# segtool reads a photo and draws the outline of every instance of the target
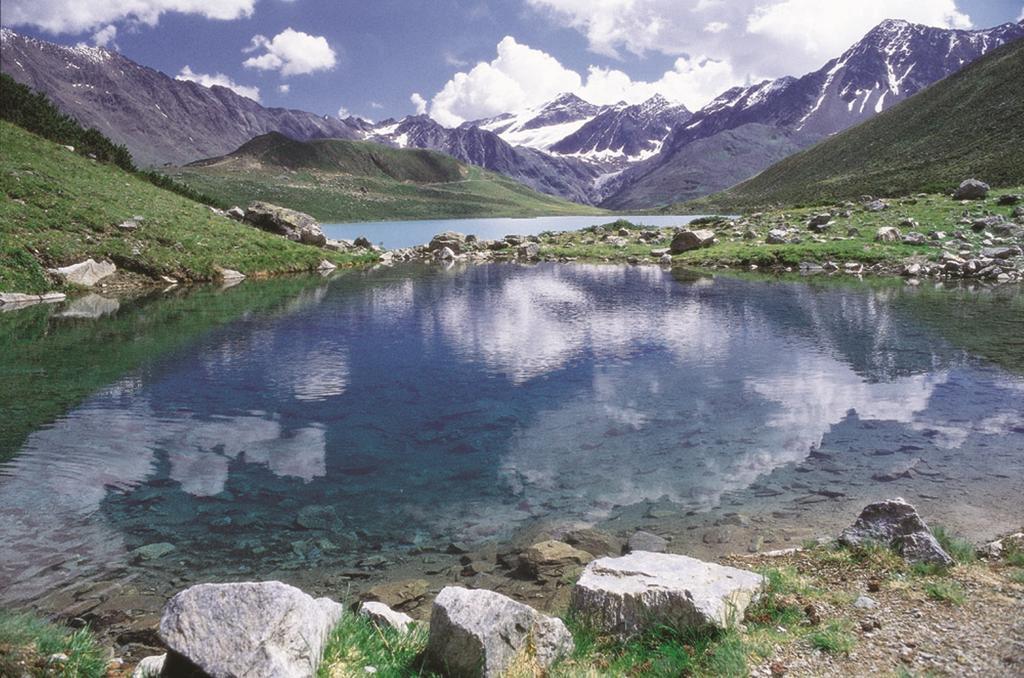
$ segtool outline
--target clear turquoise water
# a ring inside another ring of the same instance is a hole
[[[499,239],[508,234],[534,235],[547,231],[560,231],[577,230],[596,224],[608,223],[622,218],[634,223],[661,227],[684,225],[699,217],[697,215],[677,216],[666,215],[626,216],[556,216],[525,218],[475,218],[438,220],[362,222],[323,225],[323,229],[329,238],[353,240],[360,236],[366,236],[372,242],[389,249],[411,247],[429,242],[434,235],[446,231],[452,231],[475,235],[481,239]]]
[[[640,501],[669,500],[681,511],[709,511],[729,496],[795,496],[802,466],[824,454],[841,461],[828,481],[858,493],[891,492],[870,479],[875,469],[914,459],[914,482],[944,483],[941,491],[959,497],[993,475],[1024,483],[1024,323],[1019,292],[951,292],[869,284],[694,276],[648,267],[497,264],[446,270],[410,267],[334,275],[257,304],[260,287],[249,282],[179,309],[182,299],[126,303],[95,318],[76,317],[59,308],[41,310],[39,334],[13,332],[14,316],[0,318],[0,329],[14,350],[30,339],[44,348],[67,332],[86,332],[66,351],[61,368],[41,368],[50,353],[8,351],[7,379],[31,379],[26,412],[60,390],[76,366],[130,350],[133,343],[189,330],[188,340],[160,348],[29,433],[0,473],[0,599],[25,601],[70,584],[135,568],[131,550],[165,541],[177,547],[170,559],[193,579],[304,568],[354,568],[367,558],[501,538],[536,520],[590,525]],[[212,305],[235,314],[196,332],[195,321]],[[1006,509],[1024,514],[1020,493]],[[974,307],[986,320],[978,323],[963,312]]]

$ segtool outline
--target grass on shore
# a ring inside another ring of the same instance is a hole
[[[7,122],[0,121],[0,224],[4,225],[0,245],[0,292],[39,293],[60,287],[46,275],[44,268],[67,265],[88,258],[112,260],[120,268],[154,277],[164,275],[181,280],[215,280],[218,268],[234,269],[251,276],[313,270],[323,258],[342,266],[362,261],[352,256],[300,245],[216,215],[208,207],[157,187],[146,180],[116,167],[78,155]],[[144,217],[138,230],[124,231],[117,225],[136,216]]]
[[[929,599],[944,605],[961,606],[968,600],[968,590],[958,581],[976,572],[984,578],[1003,571],[1010,581],[1021,583],[1016,566],[1024,566],[1024,553],[1010,552],[997,562],[979,562],[965,550],[967,542],[939,528],[936,535],[946,545],[952,544],[957,564],[950,568],[916,568],[890,550],[873,544],[853,549],[830,545],[808,545],[805,550],[781,563],[759,570],[767,582],[761,598],[748,608],[741,627],[724,631],[706,629],[681,632],[668,628],[656,628],[627,640],[601,635],[570,616],[565,619],[574,637],[575,651],[546,673],[553,678],[632,676],[744,676],[784,648],[784,653],[812,656],[815,651],[840,659],[851,653],[861,642],[853,607],[857,583],[874,579],[886,594],[910,601]],[[349,615],[334,632],[319,674],[321,678],[345,678],[366,675],[366,666],[373,666],[378,677],[438,676],[422,662],[427,641],[425,624],[406,637],[388,629],[379,630],[368,620]],[[538,675],[529,661],[518,662],[507,674],[514,678]]]
[[[975,218],[994,213],[1012,221],[1013,207],[996,205],[999,196],[1024,193],[1024,186],[992,191],[986,200],[964,203],[939,194],[925,194],[888,201],[889,208],[881,212],[868,212],[860,205],[849,203],[832,206],[834,225],[824,234],[813,234],[805,225],[810,216],[826,212],[828,208],[797,208],[758,212],[734,218],[717,217],[701,218],[686,227],[708,229],[717,233],[714,246],[674,255],[672,263],[698,267],[721,266],[771,268],[796,268],[803,262],[823,263],[829,261],[839,264],[855,262],[868,266],[879,263],[893,264],[911,258],[937,260],[942,252],[940,245],[950,242],[954,232],[964,232],[965,239],[958,244],[975,252],[980,251],[984,237],[959,222],[962,217]],[[644,243],[636,238],[642,226],[620,220],[606,225],[603,230],[586,229],[582,231],[550,234],[541,237],[541,257],[625,261],[632,258],[649,262],[658,260],[650,251],[669,246],[675,228],[656,228],[660,238]],[[924,234],[939,230],[947,235],[946,240],[929,240],[923,245],[875,242],[875,234],[881,226],[895,226],[904,234],[914,231]],[[798,236],[800,243],[766,244],[769,229],[791,228],[791,238]],[[624,244],[614,245],[620,227],[629,231]],[[907,219],[913,220],[918,226],[899,225]]]
[[[43,620],[31,614],[0,610],[0,676],[25,676],[81,678],[100,678],[107,675],[108,654],[87,629],[72,630]]]

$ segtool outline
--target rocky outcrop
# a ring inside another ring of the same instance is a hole
[[[118,268],[111,262],[98,262],[90,258],[84,261],[64,267],[48,269],[49,273],[68,283],[86,287],[92,287],[102,280],[114,274]]]
[[[432,609],[427,654],[428,661],[446,675],[458,677],[495,677],[503,675],[514,663],[526,661],[544,670],[573,650],[572,636],[561,620],[543,615],[528,606],[493,591],[446,587],[437,596]]]
[[[323,233],[317,220],[307,214],[261,201],[257,201],[250,204],[245,212],[244,221],[263,230],[283,236],[290,240],[304,244],[322,247],[327,243],[326,237]]]
[[[554,540],[547,540],[533,545],[526,549],[520,556],[520,570],[526,575],[540,581],[559,580],[579,570],[584,565],[593,560],[593,555],[589,553],[578,549],[566,543]]]
[[[412,617],[404,613],[393,610],[385,604],[379,602],[370,601],[359,604],[359,614],[368,619],[378,626],[384,628],[391,628],[401,632],[407,631],[410,624],[414,622]]]
[[[838,541],[845,545],[855,547],[867,544],[880,544],[894,549],[908,561],[914,563],[926,563],[948,566],[953,565],[953,560],[938,542],[914,507],[901,498],[870,504],[864,508],[854,524],[842,532]]]
[[[466,241],[466,237],[464,234],[451,231],[447,231],[436,235],[433,237],[427,247],[428,251],[435,252],[447,248],[451,250],[453,254],[460,254],[465,251]]]
[[[588,565],[572,592],[571,610],[596,628],[609,633],[626,636],[660,625],[676,629],[707,626],[725,628],[740,623],[748,605],[759,595],[764,578],[752,572],[705,562],[685,556],[638,551],[619,558],[601,558]]]
[[[974,178],[963,181],[953,194],[953,198],[957,200],[980,200],[986,197],[990,188],[988,184]]]
[[[215,678],[232,678],[244,676],[311,677],[315,675],[327,637],[343,613],[341,605],[325,598],[315,599],[296,588],[276,581],[256,583],[200,584],[178,593],[167,604],[160,622],[159,635],[170,651],[164,667],[164,675],[177,675],[198,669]]]
[[[713,245],[715,241],[715,235],[713,231],[704,229],[698,230],[684,230],[675,235],[670,245],[670,251],[674,254],[682,253],[688,251]]]

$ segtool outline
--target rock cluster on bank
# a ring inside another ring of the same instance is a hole
[[[951,556],[944,550],[914,507],[901,498],[874,503],[865,507],[853,525],[842,532],[839,538],[839,543],[850,546],[860,546],[868,544],[877,544],[894,549],[910,562],[917,563],[927,563],[950,567],[953,563]]]

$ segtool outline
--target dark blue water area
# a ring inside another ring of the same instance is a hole
[[[599,523],[626,506],[669,501],[681,512],[708,512],[736,493],[748,493],[751,511],[803,496],[827,483],[853,496],[871,495],[894,465],[907,464],[906,482],[941,487],[951,504],[977,495],[978,484],[1010,484],[986,499],[1006,503],[1001,512],[1021,514],[1020,486],[1024,475],[1024,381],[1020,371],[982,358],[920,312],[917,290],[685,275],[653,267],[499,264],[460,268],[399,268],[338,275],[270,311],[252,313],[110,385],[52,424],[34,432],[0,477],[0,574],[6,599],[28,599],[72,581],[135,565],[134,548],[155,542],[174,545],[173,561],[193,573],[264,573],[306,567],[351,569],[370,556],[502,539],[537,520],[578,526]],[[815,459],[829,459],[828,468],[808,467]]]

